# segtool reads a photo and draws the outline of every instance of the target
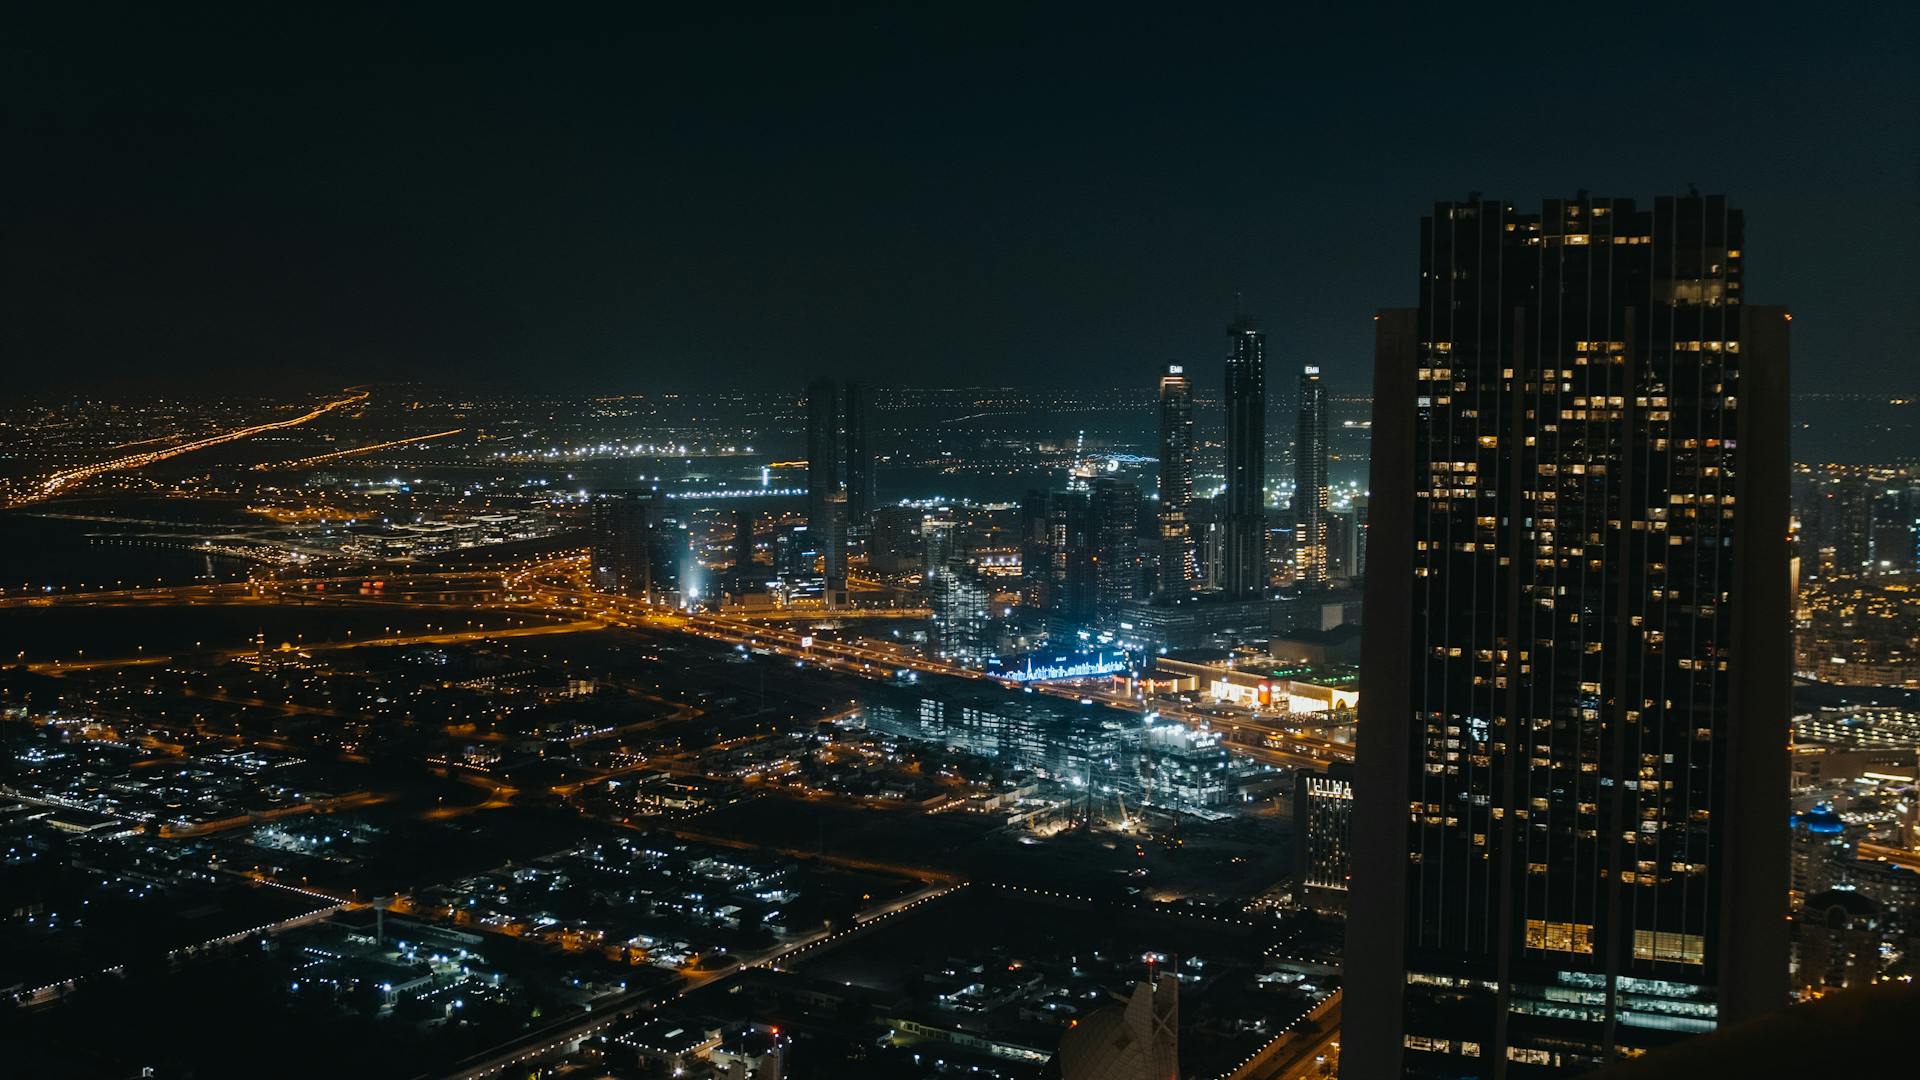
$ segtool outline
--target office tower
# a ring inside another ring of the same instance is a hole
[[[1222,493],[1207,498],[1195,500],[1190,516],[1190,529],[1193,537],[1197,577],[1194,587],[1201,590],[1220,590],[1224,588],[1225,552],[1226,548],[1225,497]]]
[[[916,506],[878,506],[871,515],[871,536],[868,547],[869,568],[875,573],[885,575],[905,574],[921,569],[921,554],[923,547],[923,526],[926,512]]]
[[[1196,558],[1189,517],[1193,500],[1194,446],[1194,422],[1191,385],[1181,365],[1169,365],[1159,384],[1160,434],[1157,591],[1165,596],[1188,593],[1197,577]]]
[[[1916,570],[1914,529],[1916,514],[1915,489],[1903,480],[1874,481],[1872,509],[1871,558],[1872,572],[1877,575],[1903,574]]]
[[[921,523],[923,574],[925,580],[932,581],[938,578],[958,552],[957,534],[958,526],[950,507],[942,507],[925,515]]]
[[[1352,544],[1353,530],[1351,513],[1329,509],[1324,516],[1326,536],[1326,577],[1329,582],[1349,580],[1352,576]]]
[[[1367,565],[1367,547],[1369,536],[1369,495],[1358,495],[1351,500],[1350,575],[1356,582],[1364,578]]]
[[[841,471],[841,403],[839,387],[834,380],[822,378],[809,383],[807,391],[808,517],[811,539],[825,561],[824,572],[827,603],[844,601],[847,527],[845,493]],[[841,500],[836,508],[832,502],[837,496]],[[836,513],[840,516],[837,525],[832,518]]]
[[[1251,319],[1240,317],[1230,326],[1231,352],[1226,364],[1225,387],[1226,427],[1226,493],[1224,591],[1234,599],[1263,595],[1269,582],[1265,528],[1266,431],[1266,404],[1264,336]]]
[[[1830,533],[1836,571],[1843,576],[1854,576],[1866,574],[1872,566],[1873,514],[1874,493],[1870,485],[1859,478],[1846,475],[1834,484]]]
[[[1860,829],[1851,830],[1832,808],[1823,804],[1793,816],[1791,831],[1790,882],[1792,898],[1796,906],[1807,897],[1823,892],[1837,882],[1846,864],[1856,857]]]
[[[931,612],[930,627],[936,655],[947,661],[961,663],[980,663],[993,654],[997,627],[991,616],[992,589],[964,559],[955,558],[948,561],[931,583],[928,592]]]
[[[1299,385],[1299,405],[1295,452],[1296,481],[1293,499],[1294,508],[1296,565],[1302,583],[1309,588],[1324,588],[1328,579],[1328,456],[1326,394],[1318,366],[1304,366]]]
[[[654,506],[650,496],[629,492],[596,494],[590,506],[589,571],[591,584],[596,591],[635,596],[646,596],[652,587],[650,547]]]
[[[1345,911],[1350,887],[1353,791],[1351,766],[1336,763],[1319,772],[1301,770],[1296,773],[1295,782],[1293,853],[1297,902],[1316,910]]]
[[[754,566],[755,539],[754,534],[755,515],[751,510],[741,509],[734,513],[733,559],[731,571],[732,590],[737,594],[748,591],[757,576]]]
[[[1098,583],[1092,506],[1088,492],[1030,491],[1022,502],[1022,603],[1033,611],[1047,615],[1064,631],[1084,627],[1092,622],[1097,607]]]
[[[845,605],[848,596],[847,555],[847,493],[840,491],[828,496],[825,502],[824,525],[817,540],[822,544],[822,568],[827,604],[834,606]]]
[[[854,534],[865,536],[871,524],[871,516],[875,508],[875,477],[870,439],[871,423],[871,395],[867,384],[849,380],[844,386],[844,408],[842,420],[845,448],[845,488],[848,498],[848,527]]]
[[[1094,548],[1089,556],[1095,575],[1095,617],[1102,618],[1142,595],[1144,578],[1138,533],[1140,521],[1140,493],[1135,484],[1110,477],[1100,477],[1091,481],[1087,504],[1094,520],[1088,538]]]
[[[820,600],[825,588],[820,568],[821,560],[815,537],[808,526],[783,526],[776,533],[773,544],[773,568],[774,580],[787,603],[797,600]]]
[[[1377,314],[1370,517],[1342,1069],[1348,1078],[1562,1076],[1780,1007],[1786,994],[1789,690],[1787,313],[1744,303],[1742,216],[1721,197],[1660,197],[1651,208],[1582,196],[1524,214],[1502,201],[1441,202],[1421,227],[1420,307]]]
[[[831,379],[817,379],[807,386],[808,524],[817,529],[825,523],[825,499],[841,489],[840,462],[840,403],[837,384]]]
[[[694,554],[693,536],[686,522],[657,513],[648,534],[648,595],[653,602],[673,604],[685,599],[698,599],[704,590],[700,566]]]

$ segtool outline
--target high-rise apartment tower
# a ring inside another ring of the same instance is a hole
[[[1743,217],[1720,196],[1660,197],[1649,207],[1580,195],[1525,213],[1502,201],[1441,202],[1421,226],[1419,308],[1378,314],[1361,701],[1343,1035],[1343,1077],[1511,1077],[1562,1076],[1781,1007],[1787,994],[1789,652],[1787,312],[1745,303]]]

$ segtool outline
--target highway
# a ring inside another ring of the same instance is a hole
[[[1859,857],[1863,859],[1871,859],[1893,863],[1920,873],[1920,852],[1867,842],[1861,842],[1858,846]]]
[[[302,645],[291,653],[301,655],[365,648],[380,648],[425,645],[447,645],[574,633],[602,629],[607,625],[598,619],[587,618],[561,623],[550,623],[524,626],[453,631],[443,631]],[[28,668],[36,673],[58,675],[79,672],[152,665],[168,663],[173,657],[164,653],[159,654],[72,661],[48,661],[29,663]],[[219,651],[215,655],[231,659],[254,655],[254,648],[246,647]]]
[[[132,454],[55,473],[38,483],[29,493],[15,500],[13,506],[25,505],[50,498],[105,473],[142,468],[165,460],[218,445],[308,423],[335,410],[365,401],[369,396],[369,392],[361,391],[325,403],[302,415],[285,420],[263,423],[218,433],[160,449]]]

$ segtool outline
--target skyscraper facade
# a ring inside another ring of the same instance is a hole
[[[871,440],[872,406],[870,388],[862,382],[848,381],[844,385],[842,426],[844,441],[848,526],[853,533],[865,536],[871,524],[871,516],[875,508],[875,479]]]
[[[867,392],[861,384],[848,384],[843,388],[832,379],[822,378],[810,383],[807,390],[808,524],[813,542],[818,546],[823,563],[824,599],[829,606],[838,606],[847,600],[846,569],[856,487],[864,493],[859,496],[861,533],[872,510],[872,467],[867,428]]]
[[[1160,457],[1159,468],[1158,538],[1156,591],[1164,595],[1179,595],[1190,591],[1198,575],[1190,518],[1193,499],[1194,448],[1194,421],[1191,384],[1182,365],[1169,365],[1159,384]]]
[[[840,460],[840,399],[835,380],[822,378],[811,382],[807,388],[807,415],[806,446],[808,469],[808,524],[817,532],[823,531],[826,523],[826,500],[841,489]]]
[[[1095,618],[1102,619],[1143,594],[1143,561],[1139,546],[1140,494],[1136,484],[1111,477],[1100,477],[1091,481],[1087,504],[1094,521],[1089,536],[1093,549],[1089,558],[1095,575]]]
[[[653,500],[648,496],[631,492],[597,494],[591,503],[589,530],[589,578],[595,591],[636,596],[646,596],[653,587],[652,562]]]
[[[754,526],[757,515],[750,509],[741,509],[734,512],[733,523],[732,564],[730,572],[730,589],[737,594],[743,594],[751,589],[758,577],[754,564],[755,543]]]
[[[1721,197],[1659,198],[1652,206],[1581,196],[1526,214],[1501,201],[1442,202],[1422,225],[1419,307],[1378,316],[1369,539],[1342,1068],[1349,1078],[1558,1076],[1769,1011],[1785,1002],[1789,712],[1787,312],[1744,303],[1743,217]]]
[[[1094,561],[1097,531],[1092,503],[1087,492],[1032,490],[1022,500],[1022,605],[1045,616],[1059,629],[1088,626],[1094,619],[1099,591],[1098,564]]]
[[[1328,457],[1326,392],[1317,366],[1304,366],[1299,385],[1299,402],[1295,449],[1296,482],[1293,498],[1295,525],[1294,540],[1297,568],[1302,583],[1309,588],[1324,588],[1329,578]]]
[[[1229,328],[1231,347],[1225,374],[1226,437],[1226,505],[1223,590],[1234,598],[1257,596],[1264,592],[1268,582],[1265,523],[1266,437],[1266,396],[1264,336],[1251,319],[1240,317]]]
[[[1315,910],[1344,911],[1350,887],[1353,791],[1351,766],[1336,762],[1323,771],[1298,770],[1295,776],[1294,827],[1293,844],[1296,901]]]
[[[817,539],[823,545],[822,564],[826,601],[829,606],[843,606],[848,600],[847,530],[848,526],[848,496],[844,490],[830,495],[824,500],[821,524],[809,526],[818,534]]]

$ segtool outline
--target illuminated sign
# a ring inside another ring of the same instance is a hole
[[[1058,657],[1051,663],[1036,664],[1030,657],[1023,667],[994,673],[998,677],[1017,682],[1032,682],[1095,677],[1124,672],[1129,668],[1123,655],[1108,656],[1103,653],[1094,657],[1075,660],[1070,657]]]

